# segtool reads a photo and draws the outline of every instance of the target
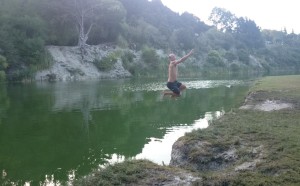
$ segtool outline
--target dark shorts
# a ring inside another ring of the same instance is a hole
[[[180,91],[179,87],[183,84],[177,81],[174,82],[167,82],[167,87],[173,92],[178,95],[180,95]]]

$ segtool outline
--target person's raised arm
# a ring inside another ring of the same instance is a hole
[[[193,54],[194,50],[193,48],[189,53],[177,61],[177,65],[178,64],[186,60],[189,56]]]

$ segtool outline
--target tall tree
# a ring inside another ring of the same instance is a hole
[[[58,22],[62,20],[66,20],[68,22],[73,22],[77,31],[78,35],[78,40],[77,45],[84,48],[87,43],[91,30],[95,27],[100,25],[108,20],[113,22],[109,24],[115,24],[114,21],[118,22],[118,24],[122,20],[126,13],[126,11],[122,5],[118,0],[66,0],[62,1],[58,0],[52,1],[46,1],[50,8],[49,13],[47,14],[51,15],[51,12],[57,12],[58,14],[56,20]]]
[[[224,32],[231,32],[235,29],[236,25],[237,17],[229,11],[225,9],[216,7],[212,10],[210,17],[209,15],[209,20],[219,29]]]
[[[69,8],[68,12],[72,15],[76,22],[78,33],[78,46],[83,47],[85,46],[88,39],[89,34],[94,25],[101,19],[101,16],[109,15],[112,11],[116,12],[121,11],[123,11],[122,13],[124,13],[123,9],[122,5],[118,1],[112,0],[69,0],[73,6],[71,6],[71,11]]]
[[[243,42],[250,48],[259,48],[264,46],[264,41],[261,33],[259,28],[254,21],[246,18],[242,18],[242,17],[237,20],[237,27],[235,30],[235,35],[237,38],[239,40]]]

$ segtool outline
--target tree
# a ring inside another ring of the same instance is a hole
[[[264,41],[261,34],[260,29],[256,24],[255,22],[249,19],[240,17],[237,21],[237,26],[235,30],[235,34],[236,38],[244,43],[250,48],[260,48],[264,46]]]
[[[229,11],[226,10],[226,9],[215,7],[212,11],[210,17],[209,15],[209,20],[219,29],[223,32],[231,32],[235,29],[236,25],[236,23],[237,17]]]
[[[224,67],[225,65],[224,61],[222,59],[218,51],[213,50],[208,53],[206,61],[208,66],[217,67]]]
[[[54,20],[59,24],[60,21],[65,20],[65,22],[72,22],[75,27],[77,31],[78,37],[77,45],[83,49],[87,43],[90,34],[93,28],[99,28],[101,24],[104,28],[104,24],[108,26],[115,24],[119,24],[125,15],[126,11],[120,2],[116,0],[71,0],[59,1],[61,0],[47,1],[45,0],[46,4],[50,7],[50,9],[46,16],[53,16],[51,13],[57,12],[58,14]]]

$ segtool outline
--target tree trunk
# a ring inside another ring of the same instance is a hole
[[[88,13],[89,10],[85,11],[83,9],[80,13],[80,16],[77,17],[79,36],[78,41],[78,45],[81,51],[82,58],[84,58],[84,54],[86,54],[86,48],[87,44],[88,36],[93,26],[93,23],[90,23],[89,28],[85,34],[85,22],[84,24],[85,18],[85,14]]]
[[[88,38],[88,36],[85,32],[84,25],[84,13],[85,12],[81,11],[80,20],[78,20],[79,32],[78,45],[80,48],[85,46]]]

